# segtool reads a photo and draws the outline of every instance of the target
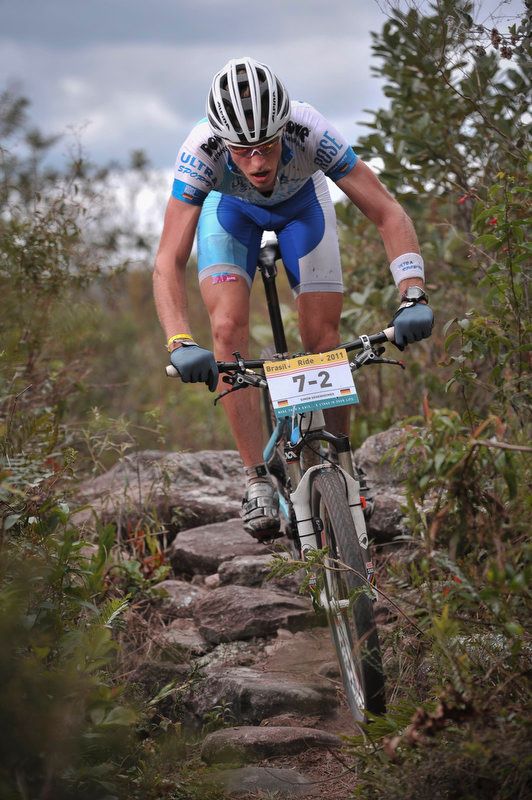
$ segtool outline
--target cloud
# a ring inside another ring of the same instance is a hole
[[[22,81],[22,90],[31,98],[35,115],[44,132],[78,131],[92,158],[99,160],[122,158],[133,149],[143,148],[156,167],[173,163],[177,148],[195,122],[203,116],[205,99],[213,74],[236,52],[225,43],[171,46],[150,43],[92,44],[84,47],[55,49],[27,43],[4,42],[0,54],[0,72]],[[369,43],[360,38],[355,46],[349,36],[316,34],[312,36],[248,49],[249,54],[270,63],[286,84],[293,99],[307,99],[350,137],[356,131],[351,123],[348,131],[340,124],[340,120],[354,121],[360,118],[362,107],[380,103],[379,83],[369,77],[368,56]],[[327,58],[314,58],[312,53],[328,53]]]
[[[223,0],[121,0],[91,0],[90,4],[74,0],[20,0],[8,2],[0,0],[3,15],[0,45],[0,73],[19,84],[32,103],[32,115],[44,134],[78,130],[92,160],[122,159],[133,149],[143,148],[154,165],[162,168],[172,163],[177,149],[194,123],[204,115],[205,98],[213,74],[231,57],[248,54],[271,65],[285,82],[292,98],[309,100],[353,142],[366,130],[358,123],[365,118],[364,108],[381,108],[386,102],[379,82],[369,74],[372,57],[370,30],[380,30],[386,18],[386,0],[370,3],[359,0],[251,0]],[[58,147],[56,158],[60,159],[63,146]],[[502,5],[514,7],[517,0]]]

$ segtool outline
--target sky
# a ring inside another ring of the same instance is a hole
[[[77,131],[93,160],[122,159],[132,149],[143,148],[156,168],[173,164],[177,148],[195,122],[204,116],[205,99],[213,75],[231,58],[246,54],[270,65],[288,87],[291,97],[308,100],[340,127],[348,138],[354,139],[365,107],[375,106],[379,96],[378,82],[369,75],[370,30],[381,28],[384,17],[374,0],[265,0],[261,3],[238,0],[59,0],[0,0],[0,74],[31,99],[33,115],[46,132]]]
[[[0,0],[0,90],[12,86],[31,101],[31,118],[44,134],[65,133],[53,156],[59,162],[78,139],[90,161],[103,164],[115,159],[126,164],[131,150],[142,149],[155,169],[171,171],[178,148],[196,121],[204,116],[205,99],[213,75],[231,58],[247,54],[270,65],[285,83],[292,98],[308,100],[352,142],[367,130],[361,123],[371,117],[364,110],[381,108],[385,103],[379,80],[371,76],[371,31],[380,31],[386,19],[386,0],[174,0]],[[522,8],[522,0],[482,0],[482,18],[499,5],[504,12]]]

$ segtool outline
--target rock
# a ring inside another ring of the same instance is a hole
[[[242,666],[252,666],[259,657],[262,652],[263,648],[262,642],[259,640],[255,642],[243,641],[236,641],[219,644],[196,661],[197,666],[202,669],[209,670],[218,667],[228,668]]]
[[[319,723],[319,718],[315,716],[304,716],[293,713],[286,713],[284,714],[278,714],[274,716],[263,719],[260,724],[261,727],[283,727],[296,728],[301,727],[315,729]]]
[[[168,579],[157,584],[153,587],[153,591],[161,591],[162,596],[159,601],[161,611],[165,616],[173,619],[177,617],[191,617],[192,615],[195,603],[206,594],[206,590],[201,587],[193,585],[185,581],[174,579]]]
[[[408,534],[407,518],[402,509],[406,506],[406,494],[396,488],[392,490],[385,486],[373,484],[372,489],[374,493],[374,509],[367,526],[369,537],[379,542],[386,542],[395,537]]]
[[[166,661],[159,662],[151,660],[141,662],[133,671],[127,674],[128,687],[132,689],[135,684],[141,689],[144,701],[153,699],[165,687],[172,683],[177,688],[183,685],[188,681],[190,674],[190,666],[185,663],[174,663]],[[179,693],[172,692],[158,701],[156,706],[157,712],[170,719],[174,719],[181,714],[181,705],[178,699]]]
[[[322,664],[322,665],[318,670],[318,674],[331,679],[337,680],[341,680],[341,671],[339,665],[337,661],[330,661]]]
[[[222,667],[207,670],[204,678],[190,693],[185,700],[185,705],[191,716],[197,720],[204,720],[215,706],[225,706],[236,724],[258,725],[263,719],[282,713],[295,713],[305,715],[327,716],[334,713],[338,705],[338,699],[335,686],[329,681],[318,676],[293,676],[287,673],[273,672],[264,672],[245,667],[229,669]]]
[[[165,686],[173,681],[186,681],[191,668],[186,664],[163,661],[146,660],[141,663],[132,671],[128,673],[127,678],[128,684],[135,683],[139,684],[145,692],[153,696]]]
[[[205,738],[201,750],[201,757],[207,764],[222,763],[244,763],[271,757],[294,755],[312,748],[337,748],[341,746],[341,740],[333,734],[311,728],[297,727],[268,727],[243,726],[219,730],[210,734]]]
[[[268,579],[274,560],[273,554],[262,554],[260,555],[246,555],[238,556],[227,561],[222,562],[218,568],[218,572],[221,585],[236,584],[247,586],[268,586],[280,588],[297,594],[303,575],[303,570],[285,577]]]
[[[162,451],[141,451],[130,454],[104,474],[81,483],[77,497],[80,505],[88,504],[92,508],[79,511],[73,518],[78,525],[94,527],[94,515],[104,522],[115,523],[120,536],[133,529],[149,514],[162,521],[173,533],[191,526],[224,520],[237,516],[240,510],[244,481],[240,456],[236,451],[206,451],[194,453],[169,453]]]
[[[397,536],[403,536],[408,532],[406,517],[402,509],[406,504],[406,492],[404,484],[408,475],[409,465],[409,457],[400,457],[394,464],[392,460],[394,454],[404,438],[404,432],[399,428],[394,427],[369,437],[355,453],[355,463],[364,473],[374,501],[374,509],[367,526],[370,537],[382,543]]]
[[[180,661],[189,654],[201,655],[207,652],[210,648],[209,644],[203,637],[192,619],[182,618],[178,618],[159,632],[156,639],[158,646],[170,655],[174,655]]]
[[[178,574],[198,574],[209,575],[215,573],[221,563],[242,555],[264,555],[270,552],[268,547],[258,543],[243,530],[241,519],[233,519],[227,521],[201,526],[184,531],[178,535],[169,549],[168,555],[174,570]]]
[[[220,578],[217,573],[212,575],[206,576],[204,579],[204,585],[210,590],[218,588],[220,585]]]
[[[247,586],[261,586],[271,570],[272,554],[262,554],[260,555],[250,555],[238,556],[220,564],[218,572],[221,585],[232,584],[237,584]]]
[[[280,627],[296,630],[315,625],[318,621],[309,598],[293,596],[287,593],[273,590],[239,586],[223,586],[210,592],[195,605],[194,618],[202,637],[214,644],[225,641],[244,639],[272,634]]]
[[[233,770],[221,770],[211,774],[210,779],[215,784],[221,784],[233,797],[246,796],[252,792],[260,792],[261,797],[263,792],[269,796],[278,798],[307,797],[314,796],[317,792],[315,782],[293,769],[282,768],[249,766]]]
[[[402,457],[393,462],[393,457],[404,438],[404,431],[398,427],[393,427],[385,431],[373,435],[367,438],[362,445],[355,453],[355,462],[358,468],[363,470],[370,485],[376,484],[394,487],[402,485],[408,476],[409,462],[407,457]]]

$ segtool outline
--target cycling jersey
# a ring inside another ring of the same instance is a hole
[[[240,275],[251,285],[255,271],[263,230],[272,230],[277,233],[283,261],[294,293],[313,291],[341,292],[343,287],[334,209],[324,175],[336,181],[348,174],[355,165],[357,157],[342,135],[313,106],[300,102],[291,102],[291,119],[284,128],[280,161],[274,190],[266,196],[253,186],[238,169],[223,141],[212,135],[208,122],[204,119],[194,127],[178,154],[172,193],[175,198],[190,204],[203,206],[198,227],[198,268],[201,281],[210,276],[214,282],[222,282],[232,275]]]
[[[295,101],[291,103],[291,118],[284,129],[282,154],[276,184],[271,196],[266,197],[246,180],[235,165],[227,148],[222,140],[213,136],[206,119],[199,122],[187,138],[177,156],[172,195],[178,199],[196,205],[202,205],[208,194],[213,189],[225,194],[237,197],[260,206],[272,206],[296,194],[314,173],[319,170],[334,181],[338,180],[348,174],[355,164],[357,157],[342,135],[315,109],[310,104]]]

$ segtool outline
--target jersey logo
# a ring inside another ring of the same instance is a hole
[[[327,129],[323,134],[319,144],[314,162],[317,166],[325,172],[337,154],[343,149],[344,145],[338,142],[329,134]]]
[[[208,138],[207,142],[202,143],[200,147],[205,154],[216,162],[221,156],[226,148],[223,144],[221,138],[212,136]]]
[[[297,138],[302,144],[307,137],[308,137],[310,133],[309,128],[300,124],[295,123],[289,120],[285,127],[286,133],[292,138],[297,140]]]

